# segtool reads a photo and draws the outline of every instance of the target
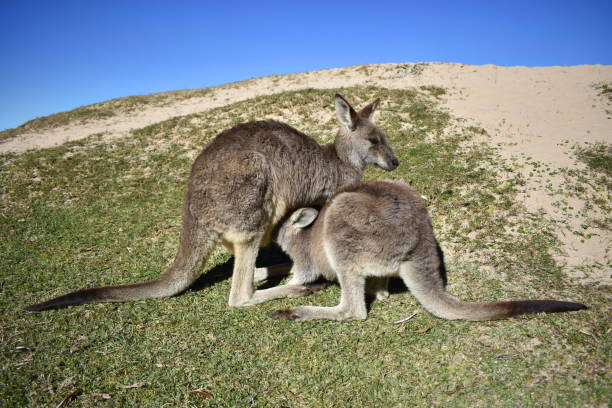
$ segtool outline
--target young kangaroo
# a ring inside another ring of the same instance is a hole
[[[329,280],[338,280],[341,287],[341,303],[334,307],[305,306],[276,312],[276,317],[298,320],[323,319],[339,320],[366,319],[367,313],[364,292],[375,294],[378,298],[388,296],[386,289],[388,277],[399,275],[411,292],[428,311],[443,319],[486,320],[503,319],[522,314],[545,312],[560,312],[586,309],[583,304],[550,300],[511,301],[488,303],[472,303],[460,301],[447,294],[440,270],[440,260],[431,222],[425,207],[416,193],[405,184],[397,182],[362,182],[343,187],[330,200],[318,215],[314,208],[302,208],[293,213],[281,227],[278,234],[278,242],[294,261],[289,286],[297,286],[312,282],[322,276]]]
[[[357,113],[341,95],[335,95],[336,114],[341,125],[334,142],[321,146],[311,138],[286,124],[273,121],[264,121],[244,123],[218,134],[205,148],[193,164],[182,210],[182,228],[178,253],[173,263],[160,277],[145,282],[128,285],[103,287],[81,290],[38,304],[27,307],[26,311],[38,311],[91,302],[118,302],[171,296],[186,290],[197,277],[201,265],[213,248],[220,242],[234,253],[235,259],[229,302],[229,306],[248,306],[279,297],[304,295],[311,291],[305,286],[281,287],[255,291],[253,286],[256,256],[259,248],[269,242],[275,226],[288,212],[300,207],[323,204],[340,187],[360,180],[367,164],[374,164],[386,170],[394,170],[399,164],[383,133],[371,120],[379,101],[374,101]]]

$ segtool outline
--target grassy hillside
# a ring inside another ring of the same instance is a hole
[[[539,215],[529,214],[515,202],[515,194],[524,182],[488,145],[474,142],[483,130],[464,127],[436,106],[437,89],[393,90],[378,88],[352,88],[337,90],[307,90],[262,97],[193,115],[179,117],[134,131],[130,137],[107,143],[98,136],[50,149],[0,157],[0,263],[1,406],[55,406],[65,399],[68,406],[101,407],[223,406],[286,407],[431,406],[485,407],[594,406],[606,404],[610,397],[609,358],[610,352],[608,290],[569,283],[551,255],[559,249],[552,227]],[[307,298],[274,301],[251,308],[227,308],[232,257],[221,250],[214,253],[193,288],[179,297],[122,304],[95,304],[39,314],[23,314],[19,308],[82,287],[135,282],[158,275],[173,258],[177,246],[183,188],[193,158],[214,135],[236,123],[252,119],[273,118],[286,121],[325,143],[333,139],[336,127],[332,95],[339,91],[358,106],[379,96],[384,101],[375,119],[388,134],[402,165],[393,173],[370,169],[365,178],[405,180],[426,197],[447,264],[450,292],[468,301],[521,298],[569,299],[589,304],[589,311],[552,315],[539,315],[505,321],[478,323],[442,321],[425,312],[399,283],[388,300],[373,302],[367,321],[346,323],[278,321],[268,317],[275,310],[303,304],[336,305],[340,295],[336,285]],[[392,323],[415,312],[419,313],[406,323]]]
[[[202,88],[204,89],[186,90],[132,96],[113,99],[98,103],[82,106],[72,110],[53,114],[33,119],[17,127],[0,131],[0,142],[18,135],[71,125],[85,123],[89,121],[111,118],[121,114],[131,113],[146,107],[159,106],[166,106],[172,103],[176,103],[189,98],[203,97],[211,92],[211,88]]]

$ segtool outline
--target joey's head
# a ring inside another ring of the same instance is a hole
[[[378,98],[357,113],[341,95],[335,94],[336,114],[341,126],[335,143],[337,151],[341,159],[348,160],[355,168],[363,169],[367,164],[372,164],[389,171],[394,170],[400,163],[388,143],[386,135],[372,120],[373,115],[379,103]]]
[[[281,226],[278,232],[277,241],[283,250],[289,254],[292,259],[300,252],[306,250],[309,245],[310,231],[308,227],[312,225],[318,216],[318,211],[313,208],[305,207],[307,208],[301,208],[292,213],[286,221]]]

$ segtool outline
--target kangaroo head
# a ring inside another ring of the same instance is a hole
[[[283,223],[279,230],[277,238],[277,242],[285,251],[291,255],[293,244],[298,244],[298,246],[303,247],[299,241],[303,238],[303,230],[314,222],[318,215],[318,211],[313,208],[305,207],[307,208],[301,208],[292,213],[290,217]]]
[[[362,168],[369,164],[373,164],[385,170],[394,170],[400,163],[388,143],[386,136],[382,130],[372,122],[372,117],[379,102],[378,98],[357,113],[341,95],[335,94],[336,114],[341,126],[340,130],[336,139],[336,146],[339,153],[344,155],[355,167]]]

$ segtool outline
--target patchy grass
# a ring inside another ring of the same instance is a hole
[[[436,86],[432,85],[429,85],[425,86],[421,86],[418,88],[429,93],[433,96],[437,98],[441,97],[441,96],[446,94],[446,89]]]
[[[597,83],[599,84],[594,84],[593,87],[598,91],[598,95],[603,97],[603,98],[607,99],[607,104],[609,108],[612,103],[612,83]],[[612,111],[612,109],[605,109],[607,116],[608,114],[608,119],[611,119]]]
[[[601,143],[591,143],[581,147],[580,146],[576,147],[576,156],[590,168],[593,170],[601,172],[609,177],[612,176],[612,145],[608,143],[599,142]]]
[[[609,101],[612,101],[612,83],[600,83],[593,86],[599,91],[599,95],[607,97]]]
[[[107,143],[98,136],[50,149],[0,157],[0,243],[1,377],[0,400],[3,406],[56,406],[69,396],[70,405],[88,407],[235,406],[278,407],[435,406],[481,407],[591,406],[606,405],[610,395],[609,290],[568,282],[550,254],[558,247],[553,228],[543,217],[527,213],[516,204],[515,192],[525,182],[487,145],[474,141],[483,137],[477,129],[463,128],[438,107],[430,91],[350,88],[300,91],[262,97],[192,115],[174,118],[133,132],[131,137]],[[426,198],[449,270],[449,291],[469,301],[520,298],[554,298],[581,301],[591,306],[589,311],[554,315],[540,315],[499,322],[472,323],[440,320],[425,312],[399,284],[388,301],[373,302],[367,321],[350,323],[277,321],[268,316],[275,310],[303,304],[334,305],[340,298],[337,285],[308,298],[273,301],[253,308],[233,309],[227,307],[231,258],[224,251],[215,251],[192,290],[178,297],[121,304],[95,304],[39,314],[23,314],[19,308],[81,287],[133,282],[157,276],[172,259],[177,247],[183,189],[193,157],[214,135],[238,122],[269,117],[286,121],[325,143],[333,139],[336,126],[332,100],[336,91],[360,105],[379,96],[383,102],[376,119],[389,136],[402,165],[393,173],[370,169],[366,179],[390,178],[407,181]],[[419,315],[402,325],[392,323],[416,311]]]
[[[27,122],[17,127],[0,131],[0,141],[8,139],[22,134],[35,132],[51,128],[66,126],[71,124],[80,123],[84,123],[91,120],[96,120],[108,118],[114,116],[115,112],[105,107],[97,106],[101,104],[89,105],[80,107],[70,111],[62,112],[34,119]]]
[[[544,192],[552,198],[551,208],[546,214],[546,218],[554,227],[557,236],[573,237],[569,241],[579,242],[585,246],[592,245],[602,248],[601,254],[595,257],[586,255],[580,265],[574,262],[567,272],[578,281],[598,281],[603,284],[602,278],[608,274],[612,260],[612,244],[609,239],[609,234],[612,229],[612,180],[609,173],[605,168],[605,162],[609,147],[601,143],[590,143],[570,145],[570,141],[566,140],[559,144],[567,148],[566,154],[583,162],[585,166],[555,167],[527,156],[523,156],[524,164],[523,172],[529,181],[523,189],[522,193],[528,196],[534,193],[538,194]],[[567,254],[564,248],[553,248],[560,254],[561,263]],[[574,251],[570,251],[570,257]]]
[[[598,143],[587,143],[583,146],[578,145],[572,146],[572,151],[579,160],[586,164],[586,168],[582,169],[578,168],[566,169],[561,170],[564,180],[561,190],[562,195],[573,197],[580,197],[585,203],[584,208],[580,209],[582,213],[588,221],[588,226],[583,226],[583,231],[574,233],[582,234],[586,237],[596,232],[590,230],[594,229],[612,231],[612,145],[600,142]]]

